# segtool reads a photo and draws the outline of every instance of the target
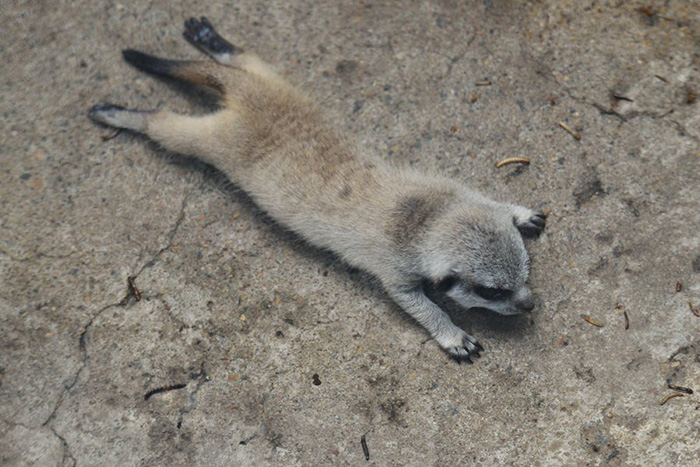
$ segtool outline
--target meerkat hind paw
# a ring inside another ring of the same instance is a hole
[[[117,112],[121,112],[126,110],[124,107],[108,103],[100,103],[95,105],[89,110],[88,115],[91,119],[95,121],[106,125],[113,126],[112,122]]]
[[[233,55],[237,53],[238,49],[232,44],[219,35],[206,17],[201,17],[201,21],[193,17],[185,21],[185,28],[183,35],[187,41],[204,51],[204,52],[213,56],[222,56],[226,54]]]
[[[144,116],[144,112],[127,109],[121,106],[107,103],[100,103],[91,108],[88,115],[92,120],[105,125],[118,128],[130,129],[136,131],[144,131],[146,124],[146,120]]]

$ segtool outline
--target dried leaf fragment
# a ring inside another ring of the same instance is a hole
[[[583,319],[590,324],[594,326],[602,328],[604,325],[598,322],[592,318],[587,316],[586,315]]]

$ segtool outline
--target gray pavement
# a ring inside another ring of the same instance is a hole
[[[0,465],[204,465],[700,465],[700,394],[676,397],[661,405],[670,383],[700,390],[700,322],[688,305],[700,306],[700,2],[696,1],[337,1],[137,2],[9,0],[0,13],[0,351]],[[185,161],[125,132],[105,141],[111,131],[92,124],[85,115],[92,104],[107,101],[141,107],[204,113],[205,95],[184,96],[182,89],[137,72],[121,60],[120,49],[130,47],[173,58],[200,57],[180,36],[184,18],[206,14],[227,38],[259,53],[315,95],[339,129],[378,157],[449,175],[494,197],[550,211],[546,234],[530,244],[537,307],[530,317],[504,318],[486,312],[458,313],[454,319],[485,345],[484,356],[473,365],[457,365],[366,276],[305,245],[266,218],[243,195],[205,167]],[[513,156],[531,158],[531,165],[495,168],[495,161]],[[141,294],[139,302],[127,285],[130,275]],[[366,460],[359,440],[365,434],[371,458]],[[155,389],[179,384],[184,387],[145,396]],[[558,121],[579,134],[578,141]]]

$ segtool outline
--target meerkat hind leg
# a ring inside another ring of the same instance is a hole
[[[201,17],[201,19],[191,18],[185,22],[185,27],[183,35],[187,41],[222,65],[240,69],[267,79],[280,80],[277,71],[253,53],[245,52],[240,48],[235,46],[218,34],[206,17]]]
[[[222,117],[221,112],[200,116],[183,115],[168,111],[145,111],[131,110],[111,104],[98,104],[90,110],[89,117],[96,121],[113,127],[122,128],[142,133],[169,150],[186,155],[196,156],[210,163],[214,163],[212,151],[212,142],[217,138],[214,134]],[[235,116],[231,114],[227,117],[231,120]]]
[[[147,127],[147,121],[146,112],[134,110],[130,110],[123,107],[111,104],[97,104],[90,109],[89,116],[92,120],[96,121],[105,125],[122,129],[126,129],[142,133],[146,131]]]

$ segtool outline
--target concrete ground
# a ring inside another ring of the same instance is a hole
[[[0,12],[0,158],[0,464],[5,465],[532,465],[699,465],[700,394],[686,395],[661,404],[670,383],[700,390],[700,319],[691,312],[689,301],[700,309],[700,4],[697,0],[603,1],[333,1],[139,2],[9,0]],[[183,96],[182,89],[137,72],[122,61],[119,49],[131,47],[170,57],[200,57],[180,36],[184,18],[206,14],[224,35],[245,48],[254,49],[315,95],[339,129],[378,157],[449,175],[494,197],[550,211],[546,234],[529,245],[537,307],[530,317],[504,318],[485,312],[462,313],[454,318],[487,348],[475,365],[457,365],[366,276],[303,244],[263,216],[242,194],[200,165],[184,161],[125,131],[116,136],[86,119],[87,108],[99,101],[203,113],[202,95]],[[531,158],[531,165],[495,168],[495,161],[516,155]],[[371,459],[366,463],[359,439],[365,436]],[[183,386],[144,398],[156,388]],[[127,284],[131,275],[142,300]]]

